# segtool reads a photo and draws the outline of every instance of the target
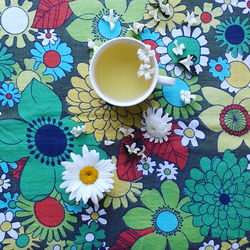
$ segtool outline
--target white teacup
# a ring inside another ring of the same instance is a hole
[[[155,56],[150,57],[150,64],[153,70],[151,72],[151,79],[147,80],[143,76],[138,77],[137,73],[141,64],[145,63],[139,60],[137,53],[138,49],[145,49],[145,44],[138,40],[131,38],[115,38],[103,44],[94,54],[90,64],[90,71],[89,73],[92,86],[100,98],[109,103],[116,106],[130,106],[135,105],[143,101],[152,93],[155,88],[157,83],[164,85],[175,85],[175,79],[167,76],[159,76],[158,64]]]

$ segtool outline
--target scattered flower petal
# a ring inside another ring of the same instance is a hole
[[[127,145],[124,146],[126,147],[129,154],[133,154],[137,155],[138,152],[140,152],[140,149],[136,147],[136,143],[134,141],[134,144],[133,142],[131,146]]]
[[[114,141],[109,140],[105,140],[104,143],[105,146],[109,146],[115,143]]]
[[[149,15],[151,15],[156,22],[160,22],[160,19],[158,17],[158,8],[155,9],[151,11],[149,11]]]
[[[154,73],[154,69],[149,68],[152,67],[148,64],[141,64],[139,69],[137,73],[138,77],[144,76],[145,80],[147,80],[151,79],[151,75]]]
[[[95,53],[98,49],[100,48],[96,45],[95,45],[94,41],[93,41],[90,39],[88,39],[88,44],[87,44],[89,49],[93,49]]]
[[[150,57],[154,57],[155,55],[155,51],[153,50],[151,50],[151,46],[149,45],[145,45],[145,48],[143,49],[139,48],[141,49],[138,49],[137,53],[140,60],[143,61],[144,61],[145,64],[149,64],[150,62]]]
[[[135,34],[139,34],[140,31],[141,33],[145,25],[137,22],[135,22],[134,21],[133,26],[132,28],[130,24],[128,30],[130,30],[134,32]]]
[[[160,1],[159,6],[160,8],[163,13],[167,16],[170,16],[174,13],[171,12],[170,5],[167,3],[165,4],[161,2]]]
[[[132,136],[130,137],[134,138],[133,132],[136,131],[132,128],[130,128],[126,129],[122,127],[118,130],[124,135],[124,137]]]
[[[83,124],[81,127],[79,126],[71,128],[73,129],[69,132],[75,136],[73,137],[78,137],[83,133],[85,133],[86,129],[86,128]]]
[[[189,13],[189,11],[187,11],[187,16],[184,22],[188,24],[186,25],[190,28],[193,24],[197,23],[197,21],[194,15],[194,12]]]
[[[109,12],[109,16],[105,16],[104,14],[103,19],[107,22],[109,22],[111,32],[115,27],[115,23],[119,18],[119,16],[116,16],[115,18],[113,11],[114,13],[113,9],[110,9]]]
[[[192,60],[193,58],[193,56],[192,55],[188,55],[187,57],[178,61],[178,62],[184,66],[189,72],[191,72],[191,68],[190,67],[194,64]]]
[[[186,104],[190,104],[191,100],[196,100],[196,96],[191,94],[191,92],[187,90],[181,90],[180,95],[181,100]]]
[[[172,49],[173,53],[178,56],[179,55],[183,55],[183,52],[185,48],[185,45],[183,44],[178,45],[178,40],[175,40],[174,42],[175,46],[176,47]]]

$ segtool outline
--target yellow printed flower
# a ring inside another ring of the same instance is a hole
[[[220,21],[215,18],[218,17],[222,15],[223,14],[223,10],[219,7],[217,7],[213,9],[213,5],[214,4],[205,2],[203,6],[203,10],[202,10],[197,6],[195,6],[194,10],[194,14],[198,15],[197,20],[197,25],[199,25],[200,23],[204,33],[205,33],[209,32],[210,28],[211,27],[216,28],[216,26],[220,24]]]
[[[180,24],[184,21],[185,17],[185,13],[181,13],[186,9],[186,5],[181,5],[181,0],[169,0],[168,2],[171,15],[169,16],[164,15],[164,13],[160,11],[159,7],[159,3],[164,3],[164,0],[158,0],[160,1],[154,0],[149,0],[149,3],[146,8],[149,11],[143,15],[144,20],[149,20],[149,22],[145,24],[147,28],[152,28],[156,26],[155,31],[155,32],[159,32],[162,34],[160,35],[165,35],[166,27],[167,26],[169,31],[176,27],[175,23]],[[155,20],[154,15],[151,14],[155,12],[157,12],[157,19],[159,19],[159,21]]]
[[[233,97],[226,92],[216,88],[212,87],[203,87],[202,90],[203,94],[207,101],[213,105],[202,112],[199,117],[206,126],[211,130],[215,132],[219,132],[217,147],[219,152],[223,152],[227,149],[233,150],[238,148],[242,144],[243,140],[247,146],[250,147],[250,135],[249,131],[250,127],[250,88],[246,87],[238,91],[236,95]]]
[[[19,230],[18,238],[17,239],[9,238],[6,239],[2,242],[4,246],[4,249],[13,249],[17,250],[30,249],[34,249],[34,247],[39,248],[41,247],[37,244],[35,244],[39,242],[38,236],[37,238],[33,238],[32,239],[31,234],[27,234],[24,230],[24,227],[21,227]]]
[[[229,240],[229,242],[222,242],[221,246],[221,250],[238,250],[242,249],[240,247],[245,245],[250,242],[247,239],[247,237],[245,237],[243,238],[239,241],[237,239],[233,240]]]
[[[23,37],[25,35],[30,41],[34,41],[35,39],[34,35],[31,34],[30,31],[36,32],[38,30],[31,27],[34,19],[35,14],[35,10],[29,11],[32,7],[34,3],[25,0],[22,5],[19,5],[18,0],[10,0],[10,5],[6,6],[5,1],[1,1],[0,8],[0,25],[1,23],[0,30],[0,37],[3,37],[5,35],[9,35],[5,43],[9,47],[13,46],[14,38],[17,38],[17,47],[22,49],[26,45],[25,41]]]
[[[77,69],[81,77],[72,77],[71,81],[74,88],[69,90],[68,95],[65,100],[71,105],[68,110],[73,116],[73,120],[79,122],[83,122],[86,127],[86,134],[90,134],[94,132],[95,137],[97,141],[102,141],[105,136],[108,140],[121,139],[123,135],[118,131],[120,127],[128,128],[134,126],[140,128],[141,126],[142,112],[150,106],[158,108],[159,107],[159,103],[153,99],[153,94],[147,100],[143,102],[138,105],[130,107],[119,107],[113,106],[107,103],[100,98],[95,92],[92,88],[89,77],[88,69],[88,65],[84,63],[78,64]]]

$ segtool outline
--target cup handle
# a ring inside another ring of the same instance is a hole
[[[163,85],[167,85],[171,86],[175,85],[176,79],[172,77],[164,76],[159,75],[158,78],[157,83]]]

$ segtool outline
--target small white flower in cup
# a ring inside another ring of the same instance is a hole
[[[196,100],[196,96],[192,94],[191,93],[190,91],[186,90],[181,90],[180,93],[180,97],[182,101],[186,104],[190,104],[191,100]]]
[[[132,128],[128,128],[128,129],[122,127],[120,129],[119,127],[119,131],[124,135],[124,137],[132,136],[130,137],[134,138],[133,132],[136,131]]]
[[[193,60],[192,62],[193,57],[192,55],[188,55],[187,57],[183,59],[178,61],[178,62],[184,66],[189,72],[191,72],[191,68],[190,68],[193,64]]]
[[[75,136],[73,137],[78,137],[83,133],[85,133],[86,129],[86,128],[83,124],[81,127],[79,126],[71,128],[73,129],[69,132]]]
[[[64,180],[60,186],[61,189],[66,188],[65,192],[70,193],[69,200],[73,200],[74,198],[77,202],[81,200],[86,204],[90,198],[94,204],[98,204],[98,198],[103,198],[103,192],[109,192],[113,187],[114,180],[111,178],[115,175],[111,172],[116,170],[116,166],[112,162],[110,159],[106,160],[103,159],[99,160],[99,153],[94,150],[89,150],[85,144],[82,148],[82,156],[70,153],[73,162],[69,162],[67,161],[61,162],[61,165],[65,167],[65,170],[62,174],[62,179]]]
[[[149,11],[149,15],[151,15],[156,22],[160,22],[160,19],[158,17],[158,8],[155,9],[151,11]]]
[[[43,41],[42,40],[42,45],[45,46],[49,44],[50,42],[53,45],[57,41],[58,37],[57,39],[57,34],[53,32],[55,31],[54,29],[50,29],[50,30],[45,29],[43,34],[43,32],[38,32],[39,37],[38,35],[37,37],[38,39],[42,39]]]
[[[145,45],[145,48],[143,49],[139,48],[137,52],[138,57],[142,62],[143,60],[145,64],[149,64],[150,62],[150,57],[154,57],[155,55],[155,51],[153,50],[151,50],[151,46],[149,45]]]
[[[154,73],[154,69],[149,68],[152,67],[148,64],[141,64],[139,69],[137,73],[138,77],[144,76],[145,80],[147,80],[151,79],[151,75]]]
[[[105,140],[104,143],[105,146],[109,146],[115,143],[114,141],[109,140]]]
[[[144,135],[143,133],[144,138],[149,139],[150,142],[159,143],[157,142],[161,143],[164,141],[168,141],[168,137],[171,133],[172,125],[172,117],[169,117],[169,115],[167,112],[164,116],[163,114],[163,110],[164,109],[160,108],[156,111],[155,112],[155,108],[148,108],[147,113],[143,112],[143,118],[144,118],[141,122],[143,126],[140,131],[145,131]]]
[[[186,24],[187,22],[187,27],[191,28],[190,27],[194,24],[198,22],[197,21],[194,15],[194,12],[189,13],[189,11],[187,11],[187,16],[185,20],[184,21]]]
[[[143,32],[142,31],[145,25],[137,22],[135,22],[134,21],[133,26],[132,28],[130,24],[128,30],[130,30],[134,32],[134,33],[138,35],[139,32]]]
[[[136,143],[134,141],[134,144],[133,142],[131,146],[127,145],[124,146],[126,147],[129,154],[133,154],[137,155],[138,152],[140,152],[140,149],[136,147]]]
[[[178,40],[175,40],[174,42],[175,46],[176,47],[172,49],[173,53],[178,56],[179,55],[183,55],[183,51],[185,50],[185,45],[183,44],[178,45]]]
[[[93,49],[95,53],[98,49],[100,48],[96,45],[95,45],[94,41],[93,41],[90,39],[88,39],[88,44],[87,44],[89,49]]]
[[[161,2],[160,1],[159,6],[161,10],[165,15],[170,16],[172,15],[172,13],[170,9],[170,5],[168,4],[169,3],[165,4]]]
[[[106,22],[109,22],[111,32],[115,27],[115,23],[119,18],[119,16],[114,16],[113,9],[110,9],[109,11],[109,15],[107,16],[104,15],[103,18]]]

